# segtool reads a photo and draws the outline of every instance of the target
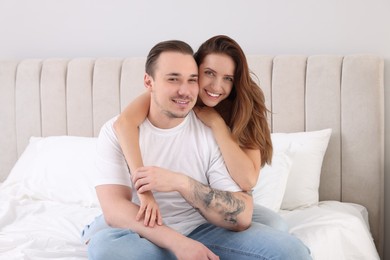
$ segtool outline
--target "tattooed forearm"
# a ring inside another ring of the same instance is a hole
[[[213,189],[196,181],[193,181],[193,200],[191,204],[200,211],[201,214],[204,215],[203,210],[207,211],[211,209],[220,215],[220,216],[224,221],[234,225],[237,224],[237,217],[240,213],[244,211],[245,207],[245,202],[242,200],[236,197],[230,192],[218,190]]]

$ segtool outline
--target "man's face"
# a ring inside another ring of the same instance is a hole
[[[156,126],[162,128],[169,128],[179,124],[195,105],[199,90],[198,83],[198,70],[197,65],[194,59],[191,55],[177,52],[163,52],[158,59],[155,67],[154,76],[145,75],[145,85],[151,93],[151,104],[149,114],[149,120]]]

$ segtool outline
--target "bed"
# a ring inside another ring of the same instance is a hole
[[[383,251],[384,143],[384,63],[382,58],[370,54],[343,55],[303,55],[248,55],[249,64],[265,94],[267,106],[272,112],[269,119],[275,151],[272,165],[266,165],[253,192],[255,201],[278,212],[289,223],[289,232],[301,239],[309,248],[314,259],[379,259]],[[0,259],[87,259],[87,247],[80,242],[80,230],[102,212],[93,187],[94,161],[96,137],[103,123],[118,113],[135,97],[144,91],[143,77],[145,58],[97,58],[0,60],[0,193]]]

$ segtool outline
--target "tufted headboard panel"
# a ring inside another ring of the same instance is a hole
[[[333,131],[323,164],[320,189],[320,200],[334,200],[359,203],[368,208],[371,228],[379,253],[383,250],[383,224],[384,132],[384,62],[382,58],[370,55],[333,56],[329,55],[305,56],[261,56],[253,55],[248,57],[251,70],[255,73],[265,94],[267,107],[272,111],[269,122],[273,132],[292,132],[317,130],[331,127]],[[144,91],[143,78],[145,58],[131,58],[119,59],[105,58],[91,59],[82,58],[70,60],[59,59],[8,61],[0,61],[0,165],[0,181],[4,180],[27,144],[30,136],[72,135],[81,136],[96,136],[104,122],[121,111],[129,101]]]

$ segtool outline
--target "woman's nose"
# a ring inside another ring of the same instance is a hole
[[[212,83],[212,88],[213,86],[214,90],[218,90],[222,88],[223,86],[223,79],[219,78],[215,78]]]

